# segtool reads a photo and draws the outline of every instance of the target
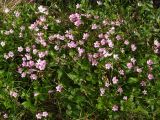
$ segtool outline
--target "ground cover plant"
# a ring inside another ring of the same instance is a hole
[[[0,15],[0,113],[1,119],[18,120],[34,120],[38,119],[51,120],[133,120],[157,120],[160,116],[160,61],[160,37],[159,33],[160,19],[160,13],[159,9],[155,9],[150,1],[137,1],[132,4],[127,3],[123,4],[117,1],[99,1],[91,3],[85,0],[79,1],[74,1],[70,2],[64,6],[61,1],[48,1],[36,3],[35,1],[25,2],[19,3],[11,9],[6,6],[1,8]]]

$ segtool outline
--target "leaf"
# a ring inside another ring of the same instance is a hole
[[[30,110],[34,112],[35,111],[35,107],[33,105],[30,101],[26,101],[22,103],[22,104],[25,108]]]
[[[138,79],[133,77],[131,77],[128,79],[128,83],[133,84],[138,82]]]

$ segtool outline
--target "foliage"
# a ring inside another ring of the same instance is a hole
[[[140,1],[129,6],[127,2],[124,6],[120,6],[120,2],[113,3],[107,0],[103,2],[99,2],[91,4],[85,0],[70,2],[66,8],[61,7],[61,1],[47,1],[48,7],[33,3],[22,3],[17,5],[14,9],[4,8],[0,18],[0,78],[0,106],[1,110],[0,112],[1,118],[17,120],[21,120],[25,119],[30,120],[38,119],[51,120],[55,119],[73,120],[96,119],[100,120],[135,119],[158,119],[160,112],[160,103],[159,99],[160,95],[160,71],[159,67],[160,61],[160,43],[159,39],[160,13],[158,9],[156,10],[152,7],[151,3],[147,1]]]

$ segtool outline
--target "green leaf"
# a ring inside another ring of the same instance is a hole
[[[137,83],[139,81],[138,78],[131,77],[128,79],[128,83],[131,84]]]
[[[21,104],[27,109],[31,110],[33,112],[36,110],[32,103],[30,101],[26,101]]]

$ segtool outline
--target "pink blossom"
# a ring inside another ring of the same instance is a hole
[[[95,24],[92,24],[91,30],[92,28],[93,30],[98,28],[99,27]]]
[[[100,41],[101,45],[105,45],[106,44],[106,40],[104,39],[103,39]]]
[[[123,90],[120,86],[117,91],[118,92],[121,94],[122,92],[123,94]]]
[[[35,74],[31,74],[30,78],[33,80],[37,80],[37,75]]]
[[[80,8],[80,4],[76,4],[76,9],[79,9]]]
[[[138,68],[137,66],[136,70],[139,74],[140,73],[142,72],[142,68]]]
[[[81,55],[83,54],[85,50],[82,48],[78,47],[78,50],[79,56],[83,56]]]
[[[46,60],[43,60],[39,59],[38,61],[37,59],[36,68],[38,68],[40,70],[44,70],[46,66]]]
[[[92,66],[97,66],[98,63],[97,60],[93,59],[92,60]]]
[[[34,55],[37,54],[38,50],[37,49],[33,49],[33,53]]]
[[[8,114],[5,113],[3,116],[4,119],[7,119],[8,118]]]
[[[56,90],[57,92],[61,92],[63,87],[62,85],[58,85],[57,87],[56,85]]]
[[[4,54],[4,58],[7,59],[10,57],[6,54]]]
[[[116,105],[115,104],[112,108],[112,109],[114,112],[118,111],[119,107]]]
[[[18,94],[17,92],[11,91],[10,92],[10,96],[15,97],[13,98],[17,98]]]
[[[83,33],[83,38],[81,39],[87,40],[89,36],[89,34],[87,33]]]
[[[130,70],[133,66],[133,65],[130,61],[130,63],[127,63],[128,70],[129,68]]]
[[[105,68],[109,70],[110,68],[111,70],[112,66],[110,63],[106,63],[108,64],[105,64]]]
[[[45,57],[46,53],[45,55],[45,52],[39,52],[38,54],[39,58],[41,58]]]
[[[135,44],[131,44],[131,49],[132,51],[136,51],[137,48]]]
[[[96,48],[100,47],[100,44],[97,40],[94,44],[95,49]]]
[[[100,96],[103,96],[105,92],[105,89],[104,88],[100,88]]]
[[[124,43],[125,45],[129,45],[129,41],[127,40],[125,40]]]
[[[148,61],[147,59],[147,63],[150,67],[153,63],[153,62],[150,58]]]
[[[124,95],[123,100],[127,100],[128,98],[129,97],[125,96]]]
[[[119,74],[122,75],[124,75],[124,70],[120,69],[122,70],[119,70]]]
[[[39,113],[37,114],[36,115],[37,120],[38,119],[42,119],[42,115],[43,114]]]
[[[135,58],[131,58],[131,61],[134,65],[136,61],[136,59]]]
[[[113,84],[117,84],[118,82],[118,81],[117,77],[113,77],[112,80]]]
[[[81,20],[76,20],[78,21],[74,22],[74,25],[78,27],[79,26],[83,23],[82,22]]]
[[[81,19],[80,16],[81,18],[80,14],[76,13],[75,14],[71,14],[69,17],[69,18],[71,22],[75,22]]]
[[[8,54],[9,57],[13,57],[14,55],[14,54],[11,50]]]
[[[26,72],[22,72],[21,75],[22,78],[26,77]]]
[[[26,48],[26,52],[30,52],[30,47],[26,47],[25,50]]]
[[[73,41],[72,41],[68,43],[68,47],[70,48],[74,48],[78,45]]]
[[[108,81],[105,82],[105,87],[109,87],[110,85]]]
[[[118,41],[122,39],[120,35],[117,35],[116,38]]]
[[[145,81],[141,81],[140,85],[141,83],[141,86],[146,86],[146,82]]]
[[[22,52],[23,51],[23,47],[21,46],[19,47],[18,48],[18,52]]]
[[[48,112],[43,112],[42,115],[43,117],[47,117],[48,116]]]
[[[35,65],[34,61],[30,60],[28,64],[29,64],[29,67],[33,67]]]
[[[148,79],[150,80],[154,79],[154,78],[153,74],[148,74]]]

